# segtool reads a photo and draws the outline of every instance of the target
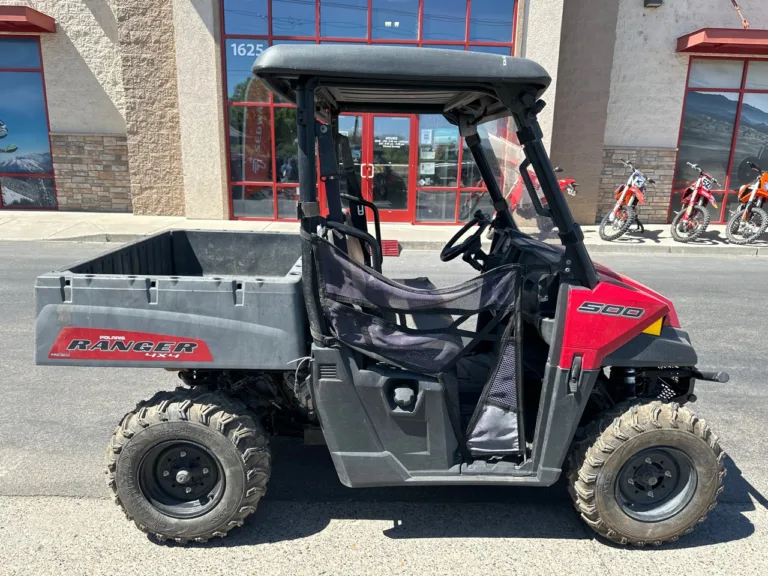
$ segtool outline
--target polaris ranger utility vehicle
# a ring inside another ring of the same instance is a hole
[[[347,486],[460,485],[551,486],[565,472],[577,511],[597,533],[619,544],[662,544],[689,532],[714,506],[722,488],[724,452],[707,424],[683,405],[694,400],[695,380],[727,381],[727,374],[698,371],[696,354],[669,300],[634,281],[591,262],[546,153],[537,119],[550,78],[544,69],[528,59],[449,50],[329,45],[283,45],[267,49],[254,65],[254,72],[273,92],[297,105],[300,234],[185,231],[166,232],[37,279],[36,360],[47,365],[154,367],[177,371],[185,386],[141,402],[118,424],[106,453],[107,484],[129,518],[155,538],[201,542],[241,525],[255,510],[270,477],[269,435],[322,432],[342,484]],[[394,280],[382,275],[378,208],[361,195],[348,140],[337,131],[339,113],[441,114],[458,127],[486,184],[496,215],[477,212],[441,252],[443,262],[460,258],[478,274],[468,282],[438,289],[426,278]],[[549,246],[520,232],[503,196],[522,177],[538,215],[554,221],[562,246]],[[490,226],[495,233],[487,251],[479,239]],[[527,169],[533,168],[546,204],[538,197]],[[324,184],[327,206],[318,202],[317,175]],[[494,148],[486,137],[491,130],[507,144]]]

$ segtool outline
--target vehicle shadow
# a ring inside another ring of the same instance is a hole
[[[324,531],[333,520],[384,520],[390,526],[382,531],[385,536],[396,539],[447,538],[497,538],[594,539],[595,535],[574,512],[563,481],[550,488],[524,488],[469,486],[348,489],[340,483],[325,446],[305,446],[297,440],[278,439],[273,442],[273,472],[267,493],[254,516],[241,529],[233,531],[228,537],[200,545],[208,547],[234,547],[302,539]],[[727,503],[715,509],[708,521],[698,526],[695,532],[672,545],[680,549],[742,539],[754,533],[754,526],[741,512],[754,509],[750,494],[764,507],[768,502],[742,476],[737,466],[729,458],[726,491],[721,499]]]

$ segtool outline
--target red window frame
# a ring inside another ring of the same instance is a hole
[[[689,59],[686,80],[685,94],[680,122],[680,126],[677,143],[677,154],[675,160],[675,171],[680,158],[680,145],[682,137],[686,111],[687,100],[689,92],[707,92],[730,93],[738,94],[738,98],[735,121],[731,139],[730,151],[725,180],[722,189],[711,191],[716,194],[723,194],[723,197],[718,218],[714,223],[723,223],[727,221],[728,217],[726,210],[729,198],[737,194],[737,190],[731,189],[730,182],[733,166],[740,124],[743,100],[746,94],[768,94],[768,90],[750,89],[746,88],[747,77],[750,63],[755,61],[768,62],[768,58],[755,58],[708,56],[694,56]],[[698,88],[689,86],[692,66],[695,60],[739,61],[743,63],[741,83],[740,88]],[[669,221],[676,210],[679,210],[679,205],[681,200],[679,196],[686,188],[674,188],[675,174],[673,178],[673,185],[670,196],[667,221]]]
[[[413,40],[372,38],[372,0],[368,0],[367,11],[367,36],[362,38],[326,37],[320,34],[320,0],[315,0],[315,36],[289,36],[272,34],[272,0],[267,0],[267,35],[227,34],[225,27],[225,13],[224,0],[219,0],[221,38],[220,49],[223,83],[225,131],[229,130],[229,106],[246,107],[251,106],[269,108],[271,124],[272,170],[272,181],[232,181],[230,161],[230,138],[226,137],[226,151],[227,189],[230,219],[264,221],[296,221],[296,218],[278,218],[278,201],[277,192],[279,188],[298,188],[298,183],[277,183],[274,114],[276,108],[285,107],[294,108],[293,104],[276,103],[273,93],[269,95],[269,100],[264,103],[242,102],[230,102],[227,83],[227,49],[227,41],[232,39],[263,40],[270,46],[276,41],[299,41],[319,43],[330,42],[373,45],[382,44],[398,44],[421,47],[438,46],[462,46],[465,51],[478,47],[490,47],[509,48],[510,54],[514,56],[517,36],[518,13],[521,4],[519,0],[514,0],[511,42],[482,42],[470,41],[470,19],[472,0],[466,0],[465,41],[423,40],[424,0],[418,0],[418,21],[417,38]],[[479,191],[483,188],[461,187],[461,173],[464,143],[461,137],[459,141],[457,186],[453,187],[417,187],[418,146],[411,146],[411,164],[408,187],[409,193],[407,217],[406,222],[416,223],[416,195],[418,191],[455,191],[456,212],[454,222],[418,222],[427,225],[449,225],[458,223],[460,196],[462,192]],[[233,186],[255,186],[272,189],[273,217],[235,216],[232,191]],[[412,134],[418,134],[418,115],[413,115]],[[324,185],[319,183],[320,196],[324,198]],[[364,121],[371,114],[363,114]]]
[[[0,67],[0,72],[38,72],[41,74],[43,93],[43,97],[46,114],[46,123],[48,131],[49,149],[51,156],[52,168],[53,164],[52,146],[50,124],[50,115],[48,109],[47,93],[42,50],[39,36],[27,34],[12,34],[14,35],[0,37],[25,38],[32,38],[36,40],[40,64],[40,68],[12,68]],[[4,173],[0,172],[0,177],[23,178],[45,178],[52,179],[54,184],[54,206],[49,207],[27,206],[5,207],[2,201],[2,191],[0,188],[0,210],[36,210],[53,211],[58,210],[58,192],[55,175],[54,173],[46,174],[18,174]]]

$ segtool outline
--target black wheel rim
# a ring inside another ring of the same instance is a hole
[[[211,452],[201,445],[190,441],[169,441],[154,446],[143,458],[139,466],[138,473],[140,488],[145,497],[157,510],[168,516],[183,519],[194,518],[205,514],[217,505],[224,493],[225,483],[223,471],[218,460]]]
[[[622,511],[633,519],[645,522],[659,522],[677,515],[690,503],[696,489],[698,479],[695,467],[689,457],[682,451],[669,447],[654,447],[639,452],[631,457],[623,466],[616,480],[615,494]]]

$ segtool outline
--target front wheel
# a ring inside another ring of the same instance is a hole
[[[682,219],[688,207],[682,209],[675,217],[672,222],[670,231],[674,240],[685,243],[693,241],[699,238],[706,230],[711,220],[710,212],[705,208],[694,205],[687,221]]]
[[[116,501],[138,528],[159,540],[171,539],[179,543],[204,542],[213,537],[224,536],[233,528],[239,526],[255,509],[266,488],[271,469],[266,433],[242,403],[220,392],[180,388],[171,393],[163,392],[140,404],[125,416],[115,431],[106,452],[107,483]]]
[[[730,243],[740,245],[748,244],[753,242],[761,236],[768,228],[768,214],[760,208],[756,207],[750,208],[746,219],[744,219],[744,212],[745,208],[738,210],[730,217],[726,229],[726,237]]]
[[[628,205],[621,205],[615,215],[612,222],[611,217],[613,211],[606,215],[602,220],[599,229],[600,238],[606,241],[611,241],[617,239],[626,233],[630,228],[636,218],[636,213],[633,207]]]
[[[583,438],[576,443],[570,458],[569,489],[577,511],[588,525],[600,535],[618,544],[659,545],[677,540],[680,536],[690,533],[716,505],[726,471],[724,466],[725,454],[707,424],[688,409],[656,401],[645,405],[622,404],[605,413],[588,426]]]

